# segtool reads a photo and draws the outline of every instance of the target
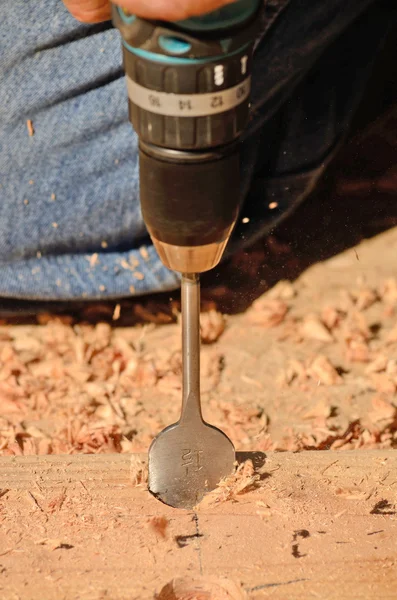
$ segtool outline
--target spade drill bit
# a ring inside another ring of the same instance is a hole
[[[149,450],[149,488],[154,495],[167,504],[176,507],[191,509],[201,500],[205,493],[215,488],[219,481],[232,472],[235,459],[234,446],[227,436],[218,429],[206,423],[202,417],[200,395],[200,282],[198,274],[184,274],[182,278],[182,350],[183,372],[183,392],[181,417],[177,423],[168,427],[155,438]]]

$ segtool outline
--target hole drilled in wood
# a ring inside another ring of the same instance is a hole
[[[193,579],[185,578],[175,578],[164,586],[158,595],[155,596],[156,600],[246,600],[247,596],[241,586],[225,578],[206,578],[202,577]]]

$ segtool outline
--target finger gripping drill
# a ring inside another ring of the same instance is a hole
[[[209,14],[173,23],[143,20],[113,5],[113,21],[122,35],[124,66],[128,90],[130,119],[139,138],[140,166],[140,196],[143,218],[162,262],[170,269],[183,273],[201,273],[213,268],[220,260],[238,215],[240,195],[239,139],[246,126],[248,118],[253,47],[259,24],[261,0],[240,0]]]

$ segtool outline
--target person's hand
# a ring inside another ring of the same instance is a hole
[[[207,13],[234,2],[234,0],[113,0],[118,4],[133,14],[143,18],[152,19],[157,19],[169,21],[177,21]],[[74,17],[80,21],[85,22],[99,22],[104,21],[110,18],[110,0],[63,0],[66,6]]]

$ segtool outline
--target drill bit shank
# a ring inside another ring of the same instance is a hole
[[[181,421],[188,421],[190,417],[202,419],[200,396],[200,324],[199,320],[200,310],[200,282],[199,275],[195,274],[184,274],[182,277],[182,286],[181,290],[182,298],[182,367],[183,371],[182,375],[183,395],[182,402]]]

